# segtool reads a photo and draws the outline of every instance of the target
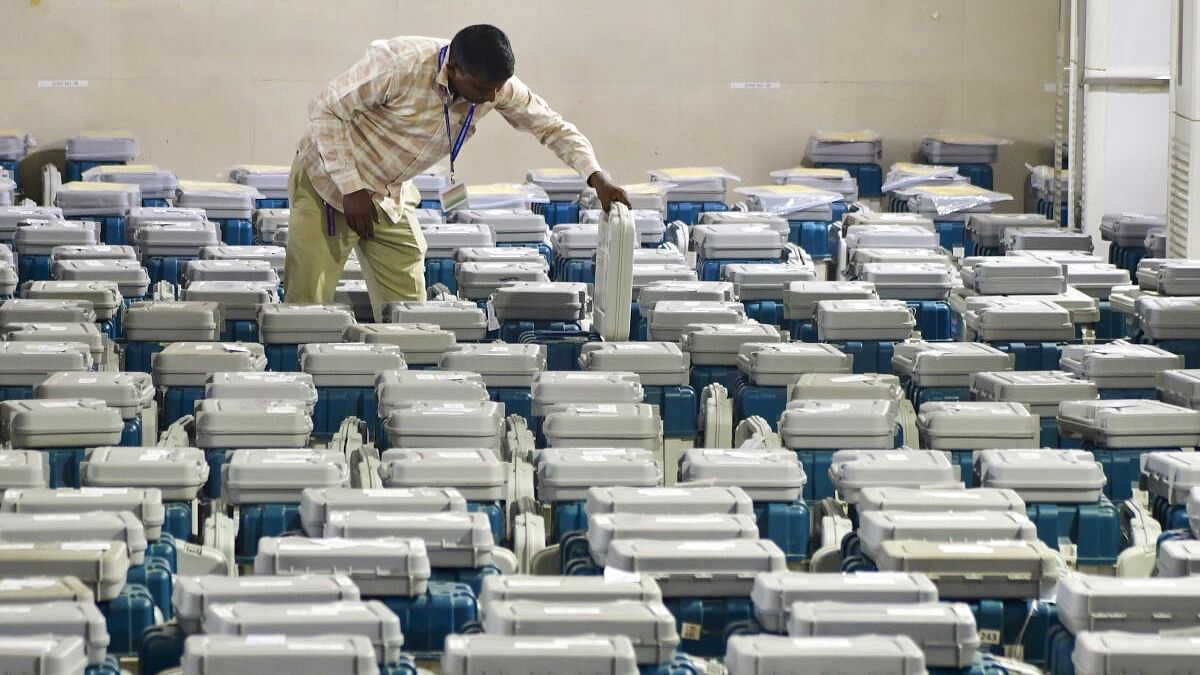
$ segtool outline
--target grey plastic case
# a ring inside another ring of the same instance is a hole
[[[551,672],[563,675],[586,675],[594,673],[604,673],[612,675],[635,675],[639,673],[634,645],[624,635],[585,635],[566,637],[517,636],[478,634],[448,636],[440,670],[444,675],[524,675],[530,672]]]
[[[150,276],[137,260],[85,259],[83,260],[59,260],[52,265],[53,278],[66,281],[111,281],[116,282],[123,296],[130,298],[145,297],[150,284]]]
[[[633,259],[635,267],[643,265],[670,265],[687,267],[687,257],[680,251],[672,246],[668,247],[653,249],[640,248],[635,250]]]
[[[462,247],[457,250],[455,257],[456,263],[531,263],[545,266],[545,259],[537,249],[529,247]]]
[[[176,342],[167,345],[163,350],[152,357],[153,376],[156,385],[165,387],[178,386],[204,386],[211,372],[264,372],[267,362],[264,346],[254,343]]]
[[[318,397],[312,374],[306,373],[281,372],[215,372],[210,375],[205,385],[205,399],[242,399],[290,402],[302,405],[310,415],[314,408]]]
[[[0,435],[13,446],[25,448],[79,448],[119,443],[124,426],[120,412],[95,399],[54,399],[50,400],[11,400],[0,403]]]
[[[736,539],[758,540],[760,536],[754,516],[722,514],[678,515],[647,515],[631,513],[613,513],[590,515],[586,535],[592,559],[598,566],[604,566],[613,541],[622,540],[685,541],[722,541]]]
[[[965,287],[984,295],[1043,295],[1060,293],[1064,289],[1065,281],[1063,269],[1059,264],[1041,259],[1009,256],[1011,257],[992,257],[981,259],[973,265],[963,269],[963,279]]]
[[[707,281],[698,281],[694,280],[669,280],[653,282],[641,288],[635,295],[641,313],[646,317],[650,316],[655,305],[661,301],[681,301],[731,303],[737,301],[733,284],[729,282]]]
[[[68,371],[55,373],[34,387],[34,398],[39,399],[66,399],[73,396],[101,400],[109,407],[117,410],[124,420],[134,419],[154,403],[155,390],[149,373],[108,371],[92,372]]]
[[[437,365],[445,351],[457,345],[455,334],[434,324],[356,324],[348,327],[345,338],[349,342],[358,342],[373,345],[394,345],[400,348],[406,363],[415,366],[428,366]]]
[[[14,238],[15,250],[21,255],[32,255],[49,256],[55,247],[63,245],[95,245],[100,243],[97,222],[85,220],[56,220],[54,221],[27,221],[19,223]]]
[[[763,673],[778,675],[802,675],[810,673],[875,672],[899,675],[920,675],[926,673],[924,653],[908,636],[856,636],[841,638],[826,638],[788,637],[765,635],[735,635],[730,638],[724,662],[729,675],[759,675]]]
[[[814,268],[793,264],[767,264],[739,263],[726,265],[723,269],[723,277],[734,284],[738,298],[743,302],[758,300],[769,300],[782,301],[784,294],[790,283],[801,281],[816,281]]]
[[[966,227],[976,245],[980,247],[997,248],[1001,247],[1005,234],[1008,229],[1035,227],[1039,228],[1054,227],[1055,223],[1041,214],[1028,213],[1022,214],[1003,214],[982,213],[969,215]]]
[[[435,325],[454,334],[458,341],[475,341],[483,339],[487,331],[487,318],[484,311],[476,303],[468,301],[449,300],[449,301],[409,302],[388,303],[384,308],[388,323],[410,324],[417,323]]]
[[[1106,481],[1104,470],[1089,451],[1032,449],[1028,450],[986,450],[976,453],[974,469],[979,486],[1013,489],[1028,503],[1074,504],[1079,503],[1095,503],[1100,500]]]
[[[1194,667],[1197,659],[1200,655],[1200,644],[1192,637],[1157,634],[1145,634],[1117,631],[1089,632],[1077,636],[1071,658],[1075,672],[1079,675],[1108,675],[1114,673],[1143,673],[1166,674],[1176,672],[1186,672]]]
[[[1194,370],[1180,370],[1166,371],[1162,373],[1161,382],[1158,386],[1158,398],[1167,403],[1200,410],[1200,369]]]
[[[938,600],[938,592],[932,582],[923,574],[883,573],[805,573],[787,571],[775,573],[763,573],[756,577],[751,596],[754,606],[755,616],[766,632],[785,633],[789,616],[794,603],[820,601],[866,603],[876,602],[891,603],[933,602]]]
[[[197,402],[195,410],[195,441],[200,448],[304,448],[314,427],[304,405],[290,401],[255,400],[247,399],[203,399]]]
[[[899,380],[895,375],[867,374],[844,374],[810,373],[798,377],[791,388],[790,400],[796,401],[814,399],[856,399],[901,401],[905,396]]]
[[[469,446],[456,445],[451,448],[394,448],[385,452],[382,457],[384,482],[389,487],[416,487],[455,488],[467,501],[496,501],[504,499],[505,481],[505,469],[493,450],[487,448],[465,449]]]
[[[1067,282],[1070,287],[1083,292],[1091,297],[1103,300],[1108,300],[1114,287],[1131,285],[1131,279],[1128,271],[1107,263],[1095,263],[1091,264],[1072,264],[1066,266]]]
[[[374,655],[377,663],[391,663],[400,659],[403,642],[399,618],[380,601],[341,601],[328,603],[262,604],[245,602],[211,605],[206,609],[203,624],[204,632],[209,635],[285,635],[289,637],[314,637],[332,635],[356,635],[369,639],[374,647]]]
[[[1200,541],[1192,539],[1170,539],[1162,542],[1158,546],[1155,570],[1155,576],[1162,577],[1187,577],[1200,573]]]
[[[207,302],[150,301],[133,303],[125,312],[123,324],[127,340],[151,342],[207,341],[218,340],[225,325],[220,303]]]
[[[492,299],[492,306],[498,319],[502,321],[509,320],[557,321],[575,322],[582,319],[588,306],[588,292],[586,284],[565,282],[523,282],[519,281],[502,286],[497,289]]]
[[[423,541],[416,539],[381,538],[356,540],[336,538],[262,537],[259,543],[259,550],[254,563],[255,576],[267,575],[300,576],[314,574],[332,575],[336,574],[348,576],[364,597],[416,597],[427,591],[431,572],[427,552]],[[207,621],[203,629],[208,632]]]
[[[296,675],[363,675],[377,672],[376,653],[369,638],[359,635],[334,635],[314,637],[291,637],[283,635],[254,635],[236,636],[214,635],[196,635],[188,638],[184,644],[180,675],[215,675],[219,673],[276,670]]]
[[[621,486],[606,487],[593,487],[587,492],[586,507],[589,515],[608,513],[628,513],[660,515],[731,514],[738,515],[753,515],[753,501],[740,487],[663,487],[645,488]]]
[[[1065,576],[1058,585],[1057,602],[1059,620],[1074,636],[1086,631],[1120,630],[1142,633],[1154,633],[1175,629],[1194,627],[1197,614],[1200,610],[1200,577],[1169,578],[1165,577],[1141,578],[1110,577],[1077,574]]]
[[[200,255],[201,260],[237,261],[266,261],[278,273],[282,275],[286,260],[286,248],[272,245],[231,245],[221,244],[203,248]],[[271,241],[269,236],[262,241]]]
[[[1147,296],[1138,297],[1135,303],[1135,310],[1138,320],[1138,325],[1147,339],[1155,340],[1176,339],[1193,339],[1200,338],[1200,298],[1196,297]]]
[[[1032,413],[1044,417],[1057,415],[1059,402],[1068,401],[1094,400],[1100,398],[1095,383],[1084,381],[1069,373],[1062,371],[1021,371],[1017,372],[985,372],[975,373],[970,376],[970,387],[973,399],[980,401],[1006,401],[1022,403],[1028,407]]]
[[[34,450],[0,450],[0,499],[5,491],[9,489],[41,488],[48,487],[49,472],[48,454]]]
[[[1129,399],[1096,401],[1063,401],[1059,406],[1058,422],[1061,432],[1094,442],[1098,447],[1129,448],[1197,447],[1200,443],[1200,411],[1180,407],[1154,400]]]
[[[486,223],[492,228],[496,236],[496,241],[500,243],[541,241],[548,233],[548,227],[543,216],[526,209],[464,209],[453,212],[451,219],[456,223]]]
[[[920,387],[968,387],[971,373],[1009,371],[1013,369],[1014,357],[986,344],[963,342],[907,342],[895,345],[892,363],[894,369]]]
[[[688,541],[672,542],[633,539],[613,541],[606,554],[606,568],[625,573],[649,575],[658,582],[665,598],[684,597],[750,597],[756,574],[766,572],[780,572],[787,569],[785,554],[774,542],[763,539],[730,539],[718,541]]]
[[[433,401],[456,402],[481,402],[489,400],[487,390],[479,373],[461,371],[411,370],[394,370],[381,372],[376,380],[376,396],[378,411],[381,418],[386,419],[394,410],[407,404]]]
[[[855,505],[859,513],[870,511],[937,512],[1004,511],[1023,514],[1027,511],[1025,502],[1015,490],[990,487],[972,488],[918,488],[881,486],[863,488]]]
[[[848,226],[845,238],[846,247],[851,251],[862,248],[915,248],[936,249],[939,245],[938,235],[930,228],[914,224],[901,224],[853,224]]]
[[[800,375],[816,373],[835,374],[850,374],[853,358],[832,345],[803,343],[763,344],[742,344],[738,354],[738,369],[754,384],[760,386],[791,386]]]
[[[159,540],[164,520],[164,510],[161,492],[155,488],[136,488],[130,487],[108,488],[85,487],[81,488],[39,488],[7,491],[0,503],[0,512],[23,514],[73,514],[95,512],[130,512],[142,522],[147,540]]]
[[[554,447],[627,447],[656,451],[661,443],[662,423],[657,411],[650,404],[636,403],[632,404],[569,404],[549,407],[543,420],[542,431],[548,445]]]
[[[853,399],[795,400],[788,403],[779,421],[779,430],[785,447],[793,449],[892,448],[895,444],[896,424],[899,405],[894,401]]]
[[[1200,261],[1190,260],[1170,260],[1162,264],[1157,270],[1157,282],[1155,290],[1166,296],[1193,296],[1200,295]]]
[[[344,487],[349,486],[349,469],[344,455],[316,450],[302,449],[239,449],[234,451],[222,467],[222,498],[231,505],[274,503],[298,503],[305,488]]]
[[[1036,525],[1024,514],[1007,511],[997,512],[982,511],[970,512],[924,513],[878,511],[860,513],[857,533],[863,552],[873,558],[878,555],[883,541],[899,541],[908,540],[941,543],[951,543],[1002,540],[1031,541],[1037,538]]]
[[[1200,485],[1200,453],[1180,452],[1152,452],[1143,454],[1143,464],[1142,473],[1147,491],[1152,495],[1162,498],[1171,506],[1186,505],[1191,489]]]
[[[893,450],[840,450],[834,453],[830,460],[829,475],[839,493],[847,502],[856,503],[863,499],[863,490],[870,487],[908,487],[919,488],[928,487],[943,488],[960,486],[961,475],[958,467],[953,465],[945,453],[934,450],[915,450],[904,448]]]
[[[535,376],[533,384],[533,417],[544,417],[550,406],[569,404],[640,404],[644,395],[641,381],[634,372],[600,371],[589,372],[563,371],[544,371]]]
[[[651,340],[678,343],[686,327],[692,324],[718,325],[742,324],[747,322],[745,310],[741,303],[724,302],[659,300],[654,304],[652,313],[648,317],[649,336]]]
[[[309,537],[321,537],[331,516],[339,512],[364,511],[378,514],[397,513],[421,513],[466,512],[467,506],[462,494],[455,488],[429,488],[423,487],[405,488],[358,489],[346,487],[319,488],[308,487],[301,492],[299,512],[304,531]]]
[[[680,343],[683,350],[689,354],[693,365],[700,366],[712,365],[737,366],[739,362],[739,353],[743,346],[749,344],[766,344],[783,342],[784,338],[775,326],[751,322],[736,325],[726,324],[695,323],[687,325],[681,332]]]
[[[80,467],[80,473],[84,487],[114,488],[129,487],[159,489],[164,501],[189,501],[195,498],[209,476],[209,468],[202,450],[195,448],[158,447],[96,447],[88,450]]]
[[[503,404],[487,401],[431,401],[402,404],[393,409],[386,419],[385,428],[391,445],[395,448],[483,448],[499,451],[503,427]]]
[[[1084,379],[1095,382],[1100,389],[1129,389],[1154,388],[1160,383],[1163,371],[1182,368],[1184,364],[1182,357],[1152,345],[1133,344],[1122,339],[1111,343],[1088,345],[1068,345],[1063,347],[1059,367]]]
[[[342,306],[282,304],[265,304],[260,306],[257,317],[259,325],[261,339],[264,344],[292,344],[322,342],[340,342],[347,328],[355,322],[353,314],[349,309]]]
[[[229,281],[195,281],[179,291],[179,298],[184,301],[201,302],[215,302],[221,306],[223,315],[226,320],[255,321],[260,306],[278,304],[278,284],[269,282]]]
[[[1060,555],[1039,540],[941,543],[910,541],[884,541],[874,561],[880,570],[887,572],[918,572],[926,574],[937,586],[941,597],[965,599],[1040,599],[1052,592],[1060,577],[1068,571]]]
[[[457,250],[464,247],[490,247],[495,246],[492,231],[488,225],[481,223],[436,223],[422,226],[422,231],[425,237],[427,248],[426,257],[430,259],[453,259]]]
[[[917,420],[923,447],[945,450],[980,450],[1000,447],[1023,448],[1037,448],[1040,441],[1040,419],[1020,403],[987,401],[967,402],[929,402],[922,405]]]
[[[542,603],[517,600],[491,602],[482,623],[485,634],[500,635],[550,637],[555,636],[570,637],[597,632],[626,636],[632,642],[637,662],[641,665],[654,665],[670,662],[680,641],[673,616],[660,602],[562,603]]]
[[[662,477],[662,471],[655,461],[653,454],[642,450],[618,448],[551,448],[539,451],[536,464],[536,478],[537,496],[540,501],[548,503],[585,500],[589,488],[595,486],[614,486],[655,487]]]
[[[99,245],[68,245],[57,247],[51,251],[51,263],[64,260],[137,260],[137,252],[134,247],[125,245],[111,245],[101,244]]]
[[[1074,339],[1076,329],[1069,310],[1052,301],[1028,298],[1015,301],[1003,300],[984,304],[968,310],[963,316],[967,336],[980,341],[1002,342],[1007,341],[1029,341],[1060,342]]]
[[[75,577],[90,590],[97,601],[105,601],[115,599],[124,587],[129,567],[128,553],[123,543],[115,541],[102,542],[69,542],[0,544],[0,579],[27,577],[37,575]],[[95,607],[94,603],[88,602],[88,606]]]
[[[69,675],[86,671],[88,664],[85,643],[81,637],[50,634],[18,637],[8,637],[0,638],[0,672],[21,673],[30,672],[42,675]]]
[[[554,227],[551,237],[555,257],[559,259],[581,259],[590,260],[594,255],[599,243],[599,224],[561,224]]]
[[[130,565],[140,565],[144,563],[147,544],[145,529],[142,523],[132,512],[97,511],[93,512],[28,514],[6,512],[0,513],[0,542],[16,544],[27,543],[54,543],[88,541],[104,542],[115,541],[125,545]]]
[[[897,300],[822,300],[817,303],[816,318],[818,336],[821,341],[868,340],[905,340],[910,336],[916,323],[912,312],[905,302]]]
[[[1006,250],[1028,250],[1051,251],[1076,250],[1089,252],[1093,250],[1093,242],[1090,234],[1061,227],[1050,227],[1046,228],[1021,228],[1006,232],[1004,238],[1004,246]]]
[[[32,647],[50,635],[63,640],[71,638],[82,642],[82,650],[86,655],[86,665],[97,666],[104,663],[110,640],[105,617],[94,604],[81,602],[49,602],[29,605],[7,605],[0,613],[0,634],[7,640],[21,638],[19,642],[27,647]],[[38,670],[39,675],[50,675],[52,671]],[[13,672],[29,672],[22,669]]]
[[[686,264],[674,262],[668,263],[643,263],[634,264],[631,274],[632,282],[633,296],[636,300],[645,289],[667,283],[677,283],[682,284],[699,283],[696,272]]]
[[[742,224],[725,224],[721,225],[697,225],[691,229],[690,234],[695,243],[695,248],[701,259],[757,259],[777,261],[782,254],[784,240],[776,229],[768,225]]]
[[[680,386],[689,382],[690,358],[677,344],[662,342],[594,342],[583,345],[580,358],[580,365],[584,371],[612,371],[637,373],[643,386]]]
[[[484,576],[479,598],[481,611],[485,614],[494,602],[523,600],[537,602],[599,603],[623,601],[644,602],[661,602],[662,595],[657,583],[646,576],[628,580],[608,579],[601,576],[559,576],[509,575]]]
[[[482,376],[485,384],[490,387],[531,387],[536,375],[546,369],[546,349],[544,345],[524,344],[488,343],[484,344],[461,344],[445,352],[439,367],[444,370],[476,372]]]
[[[202,248],[219,244],[221,235],[218,225],[212,222],[163,223],[151,221],[142,224],[136,228],[133,241],[137,243],[142,258],[157,257],[198,257]]]
[[[386,538],[419,539],[424,541],[431,567],[476,569],[491,563],[495,544],[488,515],[480,512],[400,513],[380,513],[368,511],[345,511],[330,514],[325,525],[324,536],[333,538],[364,539]]]
[[[693,448],[685,452],[681,461],[681,475],[685,482],[693,483],[741,487],[754,502],[794,502],[799,499],[807,479],[802,465],[793,452],[776,452],[723,450],[708,448]]]
[[[52,373],[62,371],[88,371],[93,367],[90,348],[84,343],[20,343],[0,342],[0,383],[6,386],[28,387],[41,383]]]
[[[280,284],[280,279],[277,272],[268,260],[205,260],[189,260],[184,269],[184,278],[190,283],[209,281],[254,282]]]
[[[394,345],[380,344],[340,343],[310,343],[299,346],[298,354],[301,370],[312,375],[314,384],[318,387],[336,387],[373,388],[379,372],[406,369],[407,365],[400,348]]]
[[[178,623],[185,633],[193,634],[201,632],[204,614],[208,606],[234,602],[273,603],[315,603],[359,600],[359,590],[349,578],[341,575],[315,574],[294,576],[254,576],[230,577],[221,575],[199,576],[182,575],[176,579],[172,594],[172,602]]]
[[[544,260],[540,262],[470,262],[458,263],[455,270],[456,280],[461,294],[468,300],[480,300],[488,298],[500,288],[511,282],[550,282]]]
[[[798,602],[793,607],[787,633],[793,637],[811,637],[856,636],[876,634],[894,634],[908,636],[919,645],[929,666],[943,668],[965,668],[974,662],[981,643],[974,617],[968,605],[960,603],[883,604],[817,602]]]
[[[53,281],[32,281],[25,284],[22,294],[25,298],[33,300],[79,300],[90,302],[97,320],[109,320],[114,317],[118,308],[122,307],[122,296],[118,285],[113,282],[97,281],[87,282]],[[130,314],[127,308],[126,317]]]
[[[0,303],[0,325],[16,323],[90,323],[96,320],[93,306],[87,300],[51,300],[9,299]]]
[[[10,342],[59,343],[66,342],[87,344],[92,356],[93,362],[99,364],[103,362],[108,341],[107,337],[96,323],[9,323],[0,327],[4,339]]]
[[[952,266],[946,264],[933,262],[922,263],[867,263],[862,265],[857,273],[860,279],[873,283],[880,298],[911,301],[922,300],[943,300],[959,282]]]

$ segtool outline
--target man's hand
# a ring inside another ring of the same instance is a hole
[[[591,187],[595,189],[604,211],[609,212],[612,202],[616,201],[624,204],[628,207],[632,208],[629,198],[625,191],[620,187],[612,183],[603,172],[597,171],[592,174],[588,177],[587,184]]]
[[[343,212],[348,226],[360,237],[364,239],[372,239],[374,235],[374,224],[377,218],[375,203],[369,190],[363,189],[343,196]]]

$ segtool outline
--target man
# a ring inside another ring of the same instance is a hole
[[[414,212],[420,196],[410,180],[449,155],[452,179],[458,152],[475,131],[474,121],[496,109],[515,129],[530,133],[588,180],[606,210],[614,200],[629,204],[628,196],[603,173],[589,141],[514,75],[515,60],[506,34],[492,25],[474,25],[461,30],[452,41],[421,37],[400,37],[372,42],[365,57],[316,96],[309,108],[309,128],[299,144],[288,185],[291,211],[285,274],[286,301],[297,303],[331,303],[339,277],[350,251],[357,248],[377,321],[386,302],[425,299],[423,261],[426,245]]]

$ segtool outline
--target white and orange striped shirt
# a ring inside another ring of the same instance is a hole
[[[297,150],[315,190],[327,202],[340,210],[342,196],[365,188],[378,195],[400,198],[402,184],[448,156],[450,148],[442,105],[449,102],[452,131],[456,136],[471,104],[450,92],[444,66],[438,69],[439,51],[449,40],[423,37],[398,37],[374,41],[363,58],[314,97],[309,107],[309,127]],[[495,102],[476,106],[475,121],[495,109],[516,129],[530,133],[585,178],[600,169],[591,143],[575,126],[567,122],[515,76],[498,91]],[[468,139],[476,130],[473,124]]]

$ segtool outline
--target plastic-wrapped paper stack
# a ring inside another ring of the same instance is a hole
[[[278,200],[288,198],[288,178],[291,167],[282,165],[247,165],[233,166],[229,171],[229,179],[234,183],[256,189],[262,194],[264,199]]]
[[[511,183],[497,183],[493,184],[467,185],[467,203],[461,208],[467,208],[475,210],[484,209],[530,209],[534,203],[549,203],[549,198],[545,190],[536,185]]]
[[[740,182],[740,178],[720,167],[677,167],[649,171],[653,182],[663,182],[673,184],[668,193],[668,201],[710,201],[723,202],[729,181]]]
[[[938,164],[991,164],[997,162],[998,150],[1001,145],[1009,145],[1011,141],[975,133],[961,133],[941,132],[928,135],[923,139],[920,150],[922,157],[930,162]]]
[[[792,220],[828,220],[832,218],[830,205],[844,199],[840,192],[831,191],[800,184],[786,184],[737,188],[737,192],[748,196],[747,205],[754,210],[771,212]]]
[[[551,201],[563,201],[572,202],[577,200],[586,187],[586,178],[569,168],[544,168],[530,170],[527,174],[527,182],[543,189]]]
[[[164,200],[174,197],[178,186],[176,174],[172,171],[160,168],[154,165],[101,165],[87,170],[83,174],[83,181],[88,182],[136,184],[140,189],[142,199],[151,199]]]
[[[22,159],[27,153],[29,148],[36,145],[31,136],[17,129],[0,129],[0,161],[16,161]]]
[[[113,182],[71,182],[62,185],[55,197],[56,205],[63,209],[64,216],[69,218],[79,216],[125,216],[134,208],[140,206],[142,197],[138,184]]]
[[[882,157],[882,140],[880,135],[872,130],[863,130],[843,132],[837,131],[815,131],[809,138],[807,150],[810,159],[815,163],[870,164],[879,161]]]
[[[803,185],[841,194],[844,201],[850,202],[858,199],[858,189],[857,182],[849,172],[843,169],[825,168],[795,167],[772,172],[771,176],[779,185]]]

